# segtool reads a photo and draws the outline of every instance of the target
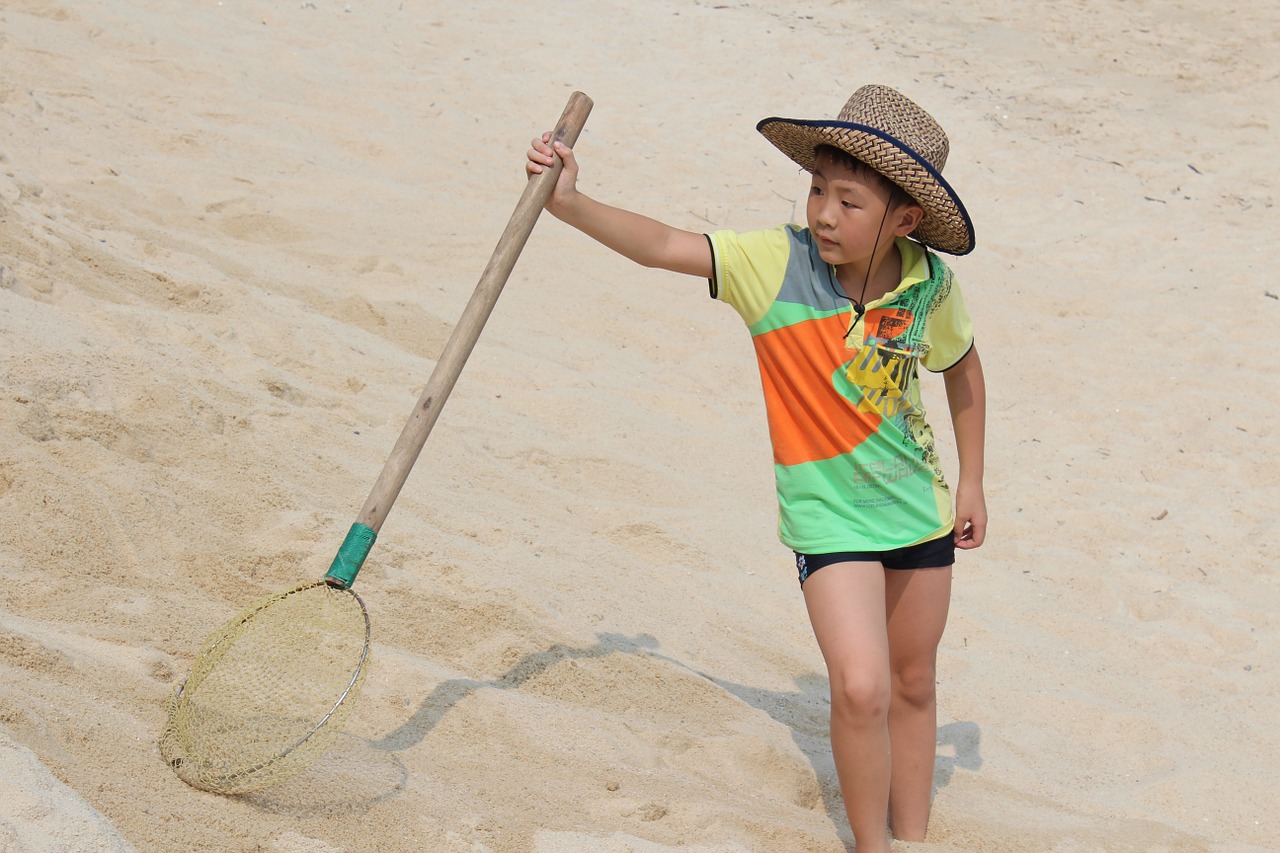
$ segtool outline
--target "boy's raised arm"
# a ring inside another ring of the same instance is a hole
[[[713,275],[712,257],[705,235],[672,227],[651,218],[597,201],[576,190],[578,166],[573,150],[559,142],[551,149],[550,133],[533,140],[527,155],[526,171],[531,176],[552,165],[557,154],[565,164],[545,209],[553,215],[622,255],[642,265],[705,278]]]

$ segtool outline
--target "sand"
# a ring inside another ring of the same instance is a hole
[[[1277,225],[1280,11],[1272,4],[1173,2],[1027,4],[1004,0],[957,3],[488,3],[7,0],[0,8],[0,846],[6,850],[379,851],[687,853],[851,850],[826,742],[827,684],[786,551],[775,540],[769,451],[750,345],[736,314],[706,298],[705,283],[630,266],[548,216],[540,223],[357,584],[373,615],[375,660],[355,720],[322,764],[281,788],[234,799],[189,789],[161,762],[156,744],[164,706],[206,634],[256,598],[323,573],[376,476],[523,188],[523,150],[578,88],[597,102],[579,145],[585,189],[686,228],[765,228],[802,216],[805,179],[752,130],[764,115],[830,116],[862,82],[892,84],[931,109],[953,139],[947,174],[977,221],[978,251],[955,264],[977,325],[989,387],[988,545],[962,558],[940,661],[940,730],[931,843],[901,850],[1246,851],[1280,847],[1272,816],[1280,795],[1280,584],[1277,571],[1280,385],[1266,348],[1280,329],[1280,288],[1264,271]],[[947,432],[940,382],[925,386],[940,434]]]

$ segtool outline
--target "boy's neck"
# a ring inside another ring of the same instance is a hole
[[[883,297],[897,288],[902,281],[902,256],[894,240],[871,260],[872,272],[868,279],[866,268],[852,263],[844,264],[834,267],[836,281],[846,297],[852,302],[865,305]]]

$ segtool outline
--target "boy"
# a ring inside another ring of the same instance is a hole
[[[924,840],[929,816],[936,742],[935,655],[947,620],[954,550],[981,546],[987,522],[983,490],[985,387],[967,313],[950,270],[928,247],[959,256],[973,250],[973,228],[963,204],[941,175],[949,148],[946,134],[924,110],[891,88],[865,85],[850,98],[836,120],[763,119],[756,129],[812,175],[806,225],[740,234],[688,232],[592,199],[576,190],[578,167],[573,151],[545,135],[532,141],[525,168],[534,175],[560,157],[565,165],[546,210],[635,262],[708,279],[712,296],[731,304],[746,321],[755,346],[774,452],[782,543],[794,550],[806,607],[830,676],[832,752],[858,853],[888,851],[885,820],[899,840]],[[954,510],[919,394],[918,366],[943,374],[960,460]]]

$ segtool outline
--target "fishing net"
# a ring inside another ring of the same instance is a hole
[[[179,777],[192,786],[224,794],[248,793],[274,785],[300,772],[323,753],[340,734],[362,682],[369,651],[369,622],[363,603],[350,588],[432,428],[539,215],[549,199],[563,164],[558,159],[525,182],[521,199],[385,465],[324,579],[260,600],[207,639],[198,652],[191,673],[170,700],[159,746],[162,755]],[[550,137],[572,147],[591,109],[592,99],[575,91]]]
[[[195,787],[223,794],[241,794],[270,787],[302,771],[335,741],[353,709],[368,663],[370,630],[367,612],[361,599],[350,589],[337,589],[320,580],[261,599],[207,638],[199,650],[189,676],[171,698],[159,746],[162,755],[182,780]]]

